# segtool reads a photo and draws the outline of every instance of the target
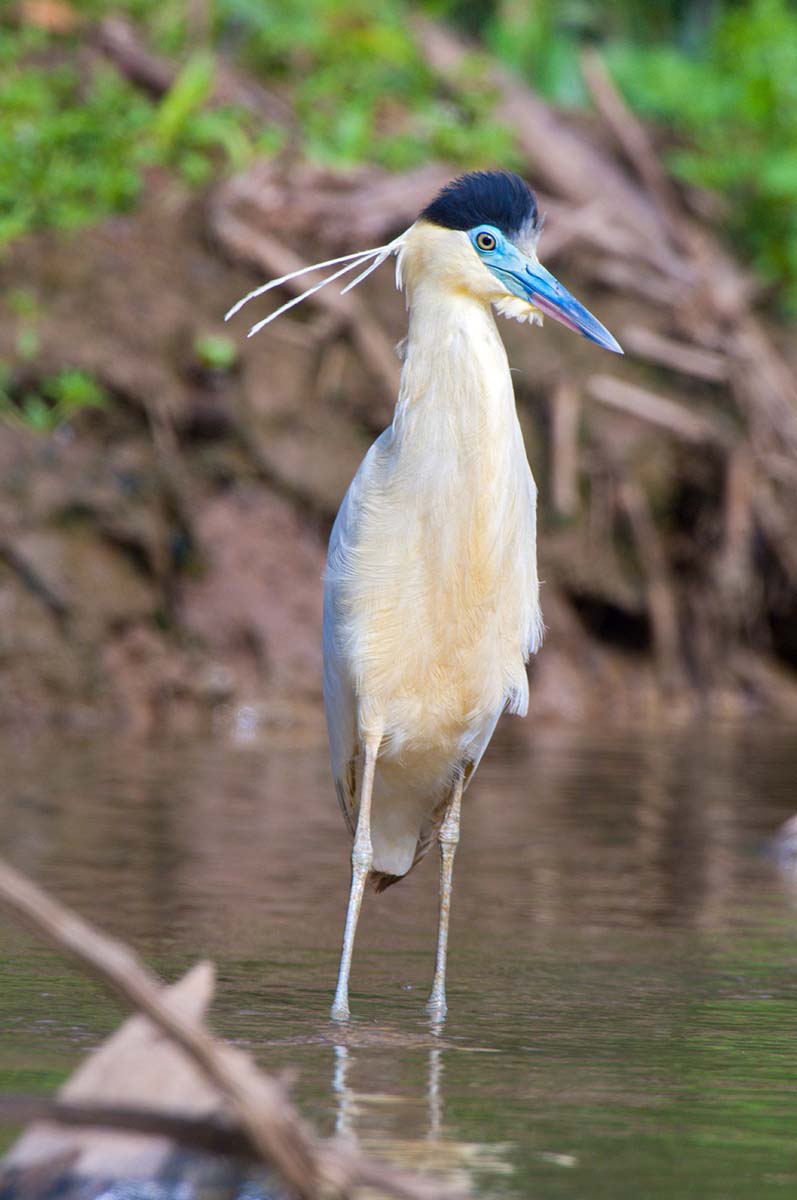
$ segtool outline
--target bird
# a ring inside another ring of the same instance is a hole
[[[231,308],[230,317],[247,301],[302,274],[333,266],[338,269],[251,327],[250,335],[328,283],[364,267],[342,290],[348,291],[394,255],[397,287],[404,292],[409,321],[393,421],[370,447],[342,501],[329,538],[323,609],[323,688],[334,786],[352,840],[350,889],[332,1018],[343,1023],[350,1018],[349,981],[357,925],[367,882],[379,893],[405,877],[437,842],[440,854],[438,933],[429,1017],[438,1024],[446,1017],[446,968],[454,859],[459,839],[462,798],[504,711],[525,716],[530,698],[526,662],[541,646],[543,634],[536,546],[536,490],[519,423],[507,356],[493,313],[539,326],[546,314],[610,352],[623,353],[613,335],[541,265],[536,254],[542,223],[534,191],[511,171],[468,171],[445,185],[404,233],[382,246],[329,260],[258,287]]]

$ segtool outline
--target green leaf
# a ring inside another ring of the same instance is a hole
[[[64,369],[54,376],[47,378],[42,385],[42,393],[54,402],[55,406],[61,410],[60,415],[65,418],[82,409],[92,407],[97,408],[106,406],[109,399],[107,392],[92,376],[78,369]]]
[[[229,371],[234,367],[237,360],[238,354],[235,342],[225,335],[208,334],[198,336],[194,343],[194,352],[201,365],[209,369],[221,371]]]
[[[208,100],[213,89],[215,69],[215,57],[207,51],[200,51],[192,55],[161,102],[155,117],[153,132],[156,143],[166,149],[172,148],[183,133],[189,120]]]
[[[51,430],[54,424],[51,410],[42,397],[35,393],[31,393],[24,397],[21,404],[21,413],[27,426],[37,432],[47,432]]]
[[[40,350],[41,340],[37,330],[31,326],[27,325],[20,329],[16,339],[16,350],[19,357],[24,361],[30,362],[38,356]]]

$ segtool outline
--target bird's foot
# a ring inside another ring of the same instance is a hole
[[[447,1010],[445,991],[434,989],[431,995],[426,1007],[431,1023],[435,1025],[443,1024],[446,1016]]]
[[[347,1022],[350,1018],[350,1010],[347,998],[341,999],[336,997],[333,1003],[330,1014],[333,1021],[342,1022]]]

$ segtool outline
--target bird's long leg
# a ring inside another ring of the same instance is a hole
[[[372,867],[373,857],[370,826],[371,822],[371,803],[376,762],[381,737],[365,742],[365,757],[361,788],[358,821],[351,857],[352,869],[350,891],[336,991],[331,1013],[333,1020],[346,1020],[349,1016],[348,987],[354,941],[366,881]]]
[[[456,781],[450,803],[438,835],[440,850],[440,880],[438,936],[434,982],[427,1008],[433,1020],[442,1021],[446,1013],[445,980],[449,921],[451,901],[454,858],[459,839],[461,801],[463,789],[463,776],[460,772]]]

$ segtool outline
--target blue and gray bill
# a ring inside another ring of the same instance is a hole
[[[573,295],[569,293],[549,271],[536,261],[524,258],[521,266],[520,255],[512,255],[514,261],[503,268],[497,264],[491,268],[513,293],[526,300],[547,315],[602,347],[614,353],[623,354],[622,348],[613,336]]]

